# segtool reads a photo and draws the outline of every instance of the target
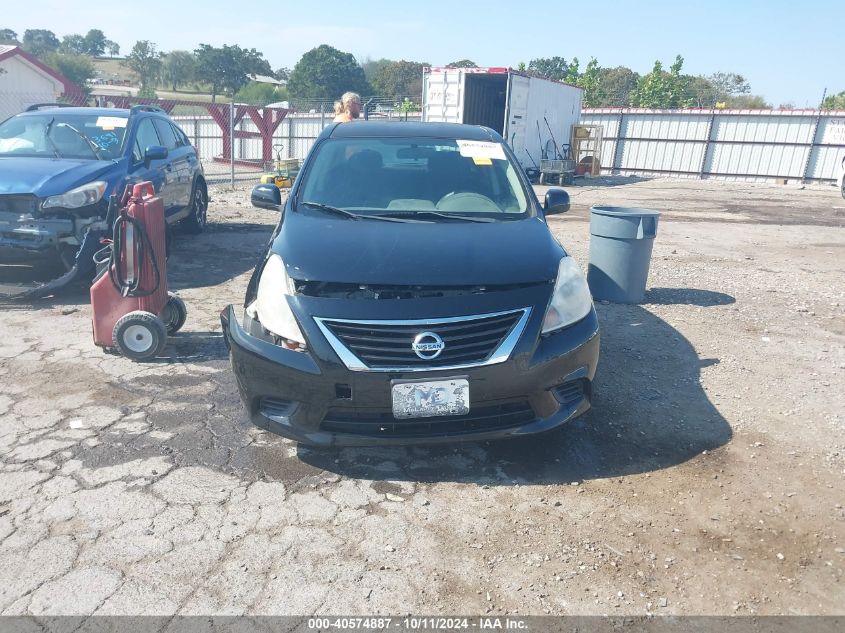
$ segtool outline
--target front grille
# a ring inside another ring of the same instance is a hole
[[[38,208],[38,197],[31,195],[0,195],[0,214],[7,215],[7,221],[16,220],[22,215],[31,215],[35,214]]]
[[[510,312],[428,321],[378,321],[356,322],[341,320],[321,319],[317,320],[330,342],[347,365],[354,369],[344,352],[349,352],[368,369],[431,369],[441,367],[468,366],[485,363],[495,355],[507,358],[524,326],[529,312],[527,308]],[[419,357],[412,348],[415,337],[424,332],[431,332],[439,335],[444,344],[443,351],[434,359]],[[502,345],[516,328],[515,336]]]
[[[377,412],[350,411],[341,409],[330,409],[321,424],[321,430],[334,433],[374,437],[402,437],[406,438],[457,435],[504,429],[519,426],[535,420],[535,414],[526,400],[472,409],[468,415],[424,418],[395,419],[391,411]]]

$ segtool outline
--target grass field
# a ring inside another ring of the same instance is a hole
[[[138,82],[137,74],[126,66],[123,59],[98,58],[94,60],[94,65],[97,72],[97,77],[105,81],[112,80],[122,80],[127,79],[132,83],[126,87],[134,90],[127,90],[127,94],[135,95]],[[182,86],[174,92],[171,87],[161,82],[156,88],[157,96],[162,99],[177,99],[208,102],[212,100],[208,86],[199,83],[191,86]],[[222,95],[217,95],[215,102],[228,103],[230,99]]]

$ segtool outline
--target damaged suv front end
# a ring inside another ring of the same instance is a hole
[[[109,184],[103,180],[91,180],[56,194],[48,193],[52,190],[63,189],[63,185],[38,188],[36,193],[21,193],[27,186],[16,186],[7,169],[0,163],[4,177],[0,187],[0,252],[12,257],[29,254],[44,255],[58,255],[65,267],[70,268],[73,264],[75,256],[89,229],[105,229],[107,201],[103,199]],[[93,176],[85,176],[85,180]]]
[[[124,178],[118,165],[122,158],[128,121],[128,115],[115,112],[107,116],[81,108],[54,107],[46,110],[33,109],[0,123],[0,252],[4,260],[17,259],[28,254],[58,256],[66,268],[70,269],[89,229],[105,229],[108,195],[123,185]]]
[[[239,390],[254,424],[309,445],[329,446],[450,442],[512,437],[552,430],[589,410],[598,355],[599,325],[589,292],[579,267],[553,237],[543,216],[568,210],[568,197],[563,190],[550,190],[542,207],[500,136],[485,128],[456,125],[355,123],[327,129],[314,147],[285,205],[269,248],[252,276],[243,308],[227,307],[221,317]]]

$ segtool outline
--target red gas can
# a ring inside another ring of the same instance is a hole
[[[101,267],[90,291],[91,299],[94,343],[98,346],[117,349],[124,355],[136,361],[155,357],[165,348],[168,334],[173,334],[183,325],[186,317],[186,306],[177,296],[167,291],[166,227],[163,200],[155,194],[152,183],[145,182],[136,185],[124,195],[123,204],[115,221],[109,262]]]

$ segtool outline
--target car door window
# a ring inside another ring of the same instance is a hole
[[[136,134],[135,143],[133,151],[133,157],[136,162],[142,161],[147,147],[160,145],[161,142],[150,119],[144,119],[139,122]]]
[[[187,137],[183,130],[174,124],[172,127],[177,139],[177,145],[180,147],[186,147],[190,146],[190,142]]]
[[[160,119],[155,119],[154,124],[162,143],[168,150],[175,150],[178,145],[176,136],[172,127],[168,122]]]

